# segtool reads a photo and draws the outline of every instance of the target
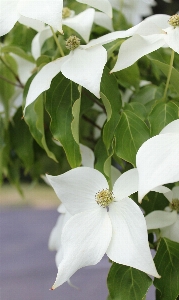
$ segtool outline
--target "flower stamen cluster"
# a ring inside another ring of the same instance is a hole
[[[169,206],[171,209],[176,211],[179,212],[179,199],[173,199]]]
[[[64,7],[62,11],[62,18],[64,19],[70,17],[71,13],[71,11],[68,7]]]
[[[78,37],[74,36],[70,36],[66,41],[66,48],[71,51],[72,50],[77,49],[75,48],[79,47],[80,43],[80,39]]]
[[[112,203],[114,201],[114,197],[113,192],[108,190],[109,189],[102,189],[104,190],[97,192],[99,193],[96,193],[95,197],[97,204],[105,208],[106,207],[108,207],[110,203]]]
[[[171,16],[168,22],[169,24],[175,28],[177,26],[179,26],[179,15],[178,14],[174,14],[176,15]]]

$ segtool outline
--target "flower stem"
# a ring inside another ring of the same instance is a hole
[[[65,56],[62,48],[56,35],[52,27],[50,27],[53,34],[53,36],[59,51],[62,57]]]
[[[167,93],[169,85],[169,84],[171,77],[173,64],[174,58],[174,54],[175,54],[174,50],[172,50],[171,55],[170,61],[169,70],[167,78],[166,86],[165,87],[163,98],[165,101]]]
[[[1,79],[11,84],[12,85],[22,88],[23,88],[22,85],[17,84],[10,80],[0,75],[0,79]]]

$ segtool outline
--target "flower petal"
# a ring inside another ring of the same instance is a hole
[[[20,17],[20,15],[18,11],[17,2],[17,0],[1,0],[1,6],[0,25],[0,36],[7,34],[13,27]]]
[[[157,210],[159,211],[154,211],[148,214],[145,218],[148,230],[152,229],[156,229],[161,228],[172,225],[176,221],[177,217],[177,215],[176,211],[171,212],[161,211]]]
[[[93,168],[94,166],[94,161],[95,159],[93,151],[88,147],[84,145],[80,144],[80,149],[82,160],[82,164],[83,166]]]
[[[108,183],[103,174],[96,170],[92,168],[84,167],[78,167],[58,176],[54,176],[46,175],[49,181],[56,193],[59,198],[65,206],[69,213],[73,215],[80,212],[88,210],[96,209],[99,207],[95,199],[95,194],[100,191],[108,188]]]
[[[64,19],[63,20],[63,24],[73,29],[80,34],[83,39],[87,42],[89,41],[90,34],[94,19],[95,14],[95,10],[92,8],[88,8],[90,9],[87,9],[76,16]]]
[[[35,101],[38,96],[44,91],[48,89],[49,89],[52,79],[60,72],[62,64],[68,59],[68,56],[66,56],[49,63],[43,67],[40,71],[35,77],[31,83],[27,96],[26,100],[26,104],[24,110],[25,112],[25,108],[29,105],[34,101]]]
[[[113,28],[112,19],[110,17],[105,14],[101,12],[95,12],[95,14],[94,23],[107,29],[110,31],[111,31],[115,30]]]
[[[138,59],[147,54],[156,50],[165,44],[165,42],[162,34],[157,34],[153,35],[145,36],[135,35],[124,42],[122,44],[120,48],[117,61],[114,67],[111,71],[111,73],[114,72],[119,71],[128,67],[135,63]]]
[[[160,231],[162,237],[165,237],[171,239],[171,240],[179,243],[179,216],[177,216],[177,218],[176,222],[171,225],[161,229],[161,233]]]
[[[47,39],[53,35],[53,34],[49,26],[47,26],[44,28],[45,29],[41,31],[37,34],[36,35],[32,41],[31,47],[31,51],[34,58],[37,59],[41,54],[41,49],[44,43]]]
[[[115,198],[116,201],[119,201],[138,191],[138,172],[136,168],[134,168],[122,174],[117,180],[114,185],[113,190],[113,191]]]
[[[176,186],[172,188],[173,195],[173,199],[178,199],[179,201],[179,186]]]
[[[166,30],[167,34],[165,36],[165,40],[167,45],[172,49],[179,54],[179,42],[178,44],[179,36],[179,30],[178,25],[176,28],[172,27],[170,27]]]
[[[105,65],[107,61],[107,51],[101,46],[97,46],[90,49],[84,50],[86,49],[80,49],[80,47],[76,49],[69,54],[71,54],[70,59],[67,60],[63,65],[61,70],[64,76],[69,79],[79,84],[87,89],[97,97],[100,98],[100,84],[103,71]]]
[[[150,191],[154,191],[159,193],[163,193],[165,197],[170,201],[168,202],[171,202],[173,197],[173,192],[168,188],[164,186],[159,186],[155,188]]]
[[[67,212],[65,213],[61,213],[58,218],[56,224],[52,230],[50,234],[48,245],[49,249],[52,251],[58,251],[61,246],[61,236],[63,228],[66,223],[71,217],[71,215]]]
[[[98,263],[101,259],[105,253],[110,241],[112,232],[111,224],[106,210],[102,208],[97,209],[92,211],[88,211],[80,213],[72,217],[66,224],[63,231],[62,236],[63,258],[58,268],[58,272],[57,277],[52,289],[54,289],[66,281],[79,269],[85,266],[94,265]]]
[[[112,17],[112,7],[109,1],[107,0],[77,0],[77,2],[83,3],[91,6],[103,12],[109,16],[111,19]]]
[[[42,22],[41,21],[26,17],[22,16],[21,15],[18,21],[20,23],[28,27],[30,27],[39,32],[40,31],[44,29],[45,28],[45,24]]]
[[[145,219],[141,210],[136,203],[127,197],[119,202],[113,202],[109,207],[109,215],[111,220],[112,226],[112,238],[108,249],[107,254],[111,260],[117,263],[129,266],[135,268],[155,277],[159,277],[152,258],[149,247],[148,242],[148,238],[146,224]]]
[[[111,179],[112,185],[113,187],[116,181],[121,175],[121,173],[116,167],[112,166],[111,167]]]
[[[171,133],[178,133],[179,135],[179,119],[178,119],[176,120],[175,120],[170,123],[166,126],[164,127],[160,133],[160,134]]]
[[[139,174],[139,202],[141,202],[143,197],[151,190],[160,185],[171,183],[179,181],[179,134],[161,134],[147,140],[139,149],[137,153],[136,159],[136,163]]]
[[[63,0],[51,0],[49,3],[49,0],[42,0],[44,1],[38,0],[25,0],[25,4],[24,5],[24,0],[20,0],[18,4],[18,8],[21,15],[34,19],[41,21],[53,27],[61,32],[62,32],[62,18]]]

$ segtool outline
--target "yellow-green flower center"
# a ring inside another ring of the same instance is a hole
[[[73,50],[77,48],[78,46],[79,48],[80,43],[80,39],[78,37],[74,36],[70,36],[66,41],[66,48],[70,50]]]
[[[179,199],[173,199],[169,206],[171,209],[176,211],[179,212]]]
[[[174,14],[176,15],[171,16],[168,22],[169,22],[169,24],[175,28],[177,26],[179,26],[179,15],[178,14]]]
[[[108,207],[110,203],[112,203],[114,200],[114,196],[112,192],[107,189],[102,189],[104,190],[97,192],[99,193],[96,193],[95,197],[97,204],[103,207]]]
[[[64,7],[62,11],[62,18],[64,19],[70,17],[71,13],[71,11],[68,7]]]

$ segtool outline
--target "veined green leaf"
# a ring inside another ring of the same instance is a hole
[[[35,61],[33,57],[31,56],[33,55],[28,54],[22,49],[16,46],[12,46],[11,45],[7,46],[1,47],[1,52],[4,53],[10,53],[10,52],[15,54],[26,60],[31,61],[29,62],[35,63]]]

